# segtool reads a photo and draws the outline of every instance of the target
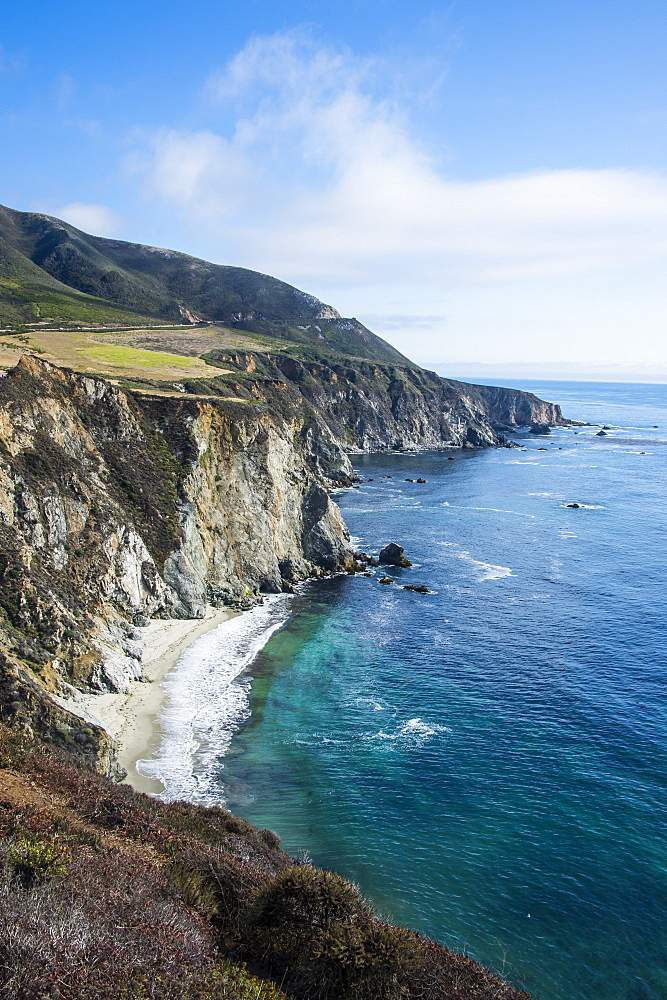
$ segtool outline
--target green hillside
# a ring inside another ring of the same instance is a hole
[[[175,251],[91,236],[62,221],[46,215],[19,212],[0,206],[0,320],[3,324],[43,322],[49,320],[88,324],[214,323],[260,336],[338,351],[351,356],[387,362],[407,363],[401,354],[354,319],[343,319],[332,307],[276,278],[243,268],[213,264]]]

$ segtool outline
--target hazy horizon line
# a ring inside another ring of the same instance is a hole
[[[649,371],[643,368],[632,369],[610,366],[595,368],[565,364],[543,365],[532,363],[434,362],[420,361],[421,367],[434,371],[439,375],[455,379],[469,379],[476,376],[483,377],[518,379],[530,379],[546,381],[617,382],[622,383],[667,384],[667,370]]]

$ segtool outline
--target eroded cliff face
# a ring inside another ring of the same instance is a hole
[[[142,674],[136,624],[152,616],[202,618],[207,603],[249,605],[263,592],[288,589],[301,578],[344,569],[350,560],[347,530],[325,487],[350,477],[350,465],[327,429],[314,423],[308,405],[290,405],[281,414],[265,406],[204,399],[129,395],[103,379],[73,374],[27,356],[0,383],[0,603],[0,658],[2,715],[36,725],[43,734],[75,741],[81,750],[110,760],[108,743],[90,721],[70,712],[70,697],[78,690],[124,690]]]
[[[203,618],[207,604],[249,607],[264,593],[291,590],[300,579],[353,567],[348,532],[328,492],[331,486],[351,483],[350,453],[358,450],[459,448],[499,444],[504,440],[496,426],[562,423],[559,409],[521,392],[446,382],[434,374],[407,366],[298,360],[284,355],[215,356],[211,379],[190,380],[173,391],[124,390],[103,378],[74,373],[26,355],[0,382],[0,712],[3,719],[36,727],[44,737],[74,745],[111,771],[114,751],[106,734],[71,701],[82,691],[123,691],[142,676],[139,626],[152,617]]]
[[[219,382],[233,385],[234,393],[261,392],[261,386],[271,381],[299,394],[313,406],[342,449],[347,451],[426,450],[488,446],[503,443],[505,431],[522,426],[550,426],[565,423],[558,406],[541,400],[531,394],[516,390],[473,385],[441,378],[436,374],[416,367],[355,361],[353,365],[298,359],[282,355],[260,355],[213,352],[207,356],[211,363],[235,367],[242,377],[224,376]]]

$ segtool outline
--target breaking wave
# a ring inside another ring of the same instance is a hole
[[[160,720],[162,735],[155,759],[138,761],[137,768],[140,773],[160,781],[165,786],[161,798],[168,801],[182,798],[206,804],[219,803],[221,799],[219,784],[214,780],[222,765],[219,760],[229,748],[233,734],[250,715],[248,696],[251,680],[244,672],[273,634],[284,625],[290,616],[291,600],[289,595],[272,595],[257,607],[223,623],[198,639],[182,654],[176,666],[163,681],[165,692],[165,707]]]

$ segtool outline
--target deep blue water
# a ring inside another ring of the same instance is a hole
[[[273,634],[241,679],[252,712],[237,715],[238,728],[225,755],[192,756],[194,771],[240,815],[279,832],[287,849],[352,878],[387,916],[468,953],[543,1000],[665,1000],[667,996],[667,658],[665,532],[667,465],[667,387],[596,383],[511,383],[560,404],[568,417],[612,425],[607,437],[596,437],[599,426],[557,430],[547,437],[516,435],[526,451],[501,449],[456,454],[374,455],[355,458],[363,483],[336,496],[358,547],[373,553],[392,539],[404,545],[413,568],[393,571],[394,585],[379,585],[379,575],[321,581],[275,609],[290,620]],[[405,582],[425,583],[433,593],[423,596],[400,589]],[[421,475],[427,484],[407,483]]]

